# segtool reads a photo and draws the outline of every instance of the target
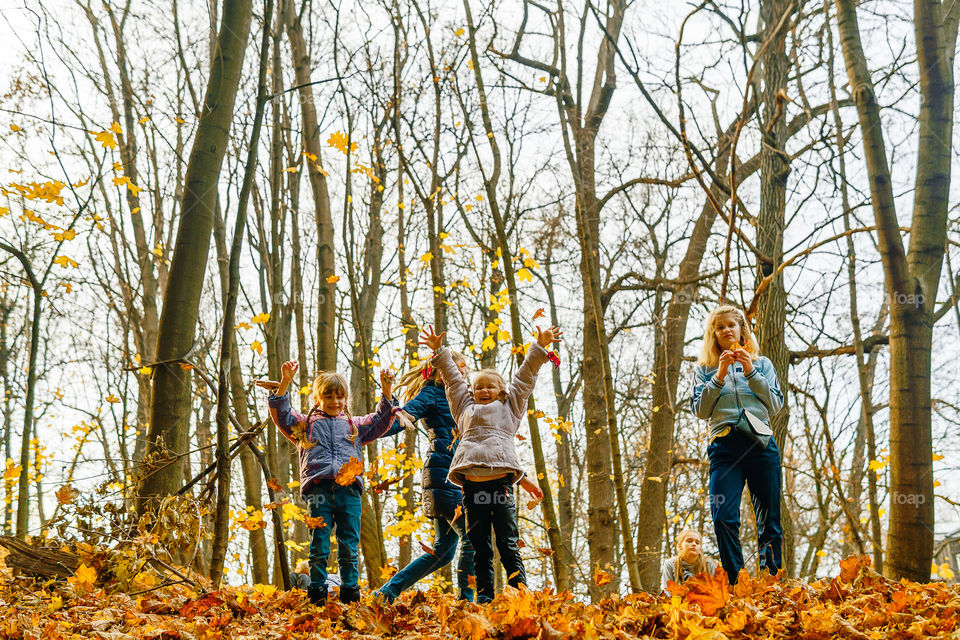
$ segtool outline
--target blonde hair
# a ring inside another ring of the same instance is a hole
[[[690,528],[685,528],[679,533],[676,544],[677,552],[676,560],[674,564],[674,571],[675,577],[674,581],[679,585],[682,581],[682,566],[683,560],[680,552],[680,546],[684,539],[689,535],[694,535],[702,541],[702,537],[698,530]],[[702,550],[702,543],[701,549],[696,560],[692,564],[693,575],[697,575],[708,570]]]
[[[310,570],[309,562],[306,560],[300,560],[297,564],[295,570],[296,573],[309,574]]]
[[[409,402],[421,392],[427,381],[431,381],[443,387],[443,381],[439,370],[432,366],[430,358],[422,360],[414,367],[400,377],[396,383],[397,388],[404,387],[404,392],[402,398],[404,403]],[[456,364],[467,362],[465,357],[461,352],[452,351],[451,356]],[[429,373],[425,374],[429,369]]]
[[[507,393],[506,391],[507,383],[503,376],[497,371],[493,369],[481,369],[474,374],[473,379],[474,388],[478,379],[482,377],[489,377],[494,379],[500,387],[500,391],[497,398],[502,401],[506,401]]]
[[[338,394],[342,394],[346,400],[349,400],[349,386],[345,377],[341,374],[335,371],[321,371],[314,380],[311,386],[311,398],[314,404],[313,409],[311,409],[310,414],[319,409],[320,401],[323,396],[329,393]],[[344,408],[347,416],[351,429],[347,437],[350,442],[354,442],[359,435],[359,431],[353,421],[348,408]],[[309,423],[309,414],[306,421]]]
[[[721,350],[716,338],[716,326],[720,317],[727,315],[735,315],[740,326],[741,344],[755,359],[759,354],[759,347],[756,339],[742,311],[737,307],[730,305],[721,305],[712,310],[705,322],[702,350],[698,360],[698,364],[714,367],[718,366]]]

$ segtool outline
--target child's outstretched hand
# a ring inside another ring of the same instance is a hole
[[[282,380],[286,380],[288,382],[293,380],[294,376],[299,369],[299,363],[296,361],[286,361],[281,367],[281,372]]]
[[[534,498],[539,501],[543,499],[543,492],[536,482],[535,482],[528,476],[524,476],[519,483],[520,487],[526,491]]]
[[[442,346],[446,332],[442,332],[441,334],[437,335],[432,324],[428,328],[421,333],[419,343],[427,346],[435,352]]]
[[[394,379],[394,373],[388,369],[382,369],[380,372],[380,377],[381,389],[384,396],[389,399],[392,398],[392,387]]]
[[[555,326],[542,330],[537,325],[537,342],[542,348],[547,349],[554,343],[560,341],[562,337],[562,332],[559,327]]]

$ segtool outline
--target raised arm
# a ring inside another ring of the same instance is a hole
[[[433,358],[432,363],[440,372],[445,385],[445,392],[453,419],[458,423],[462,414],[470,405],[474,404],[474,400],[464,377],[460,370],[454,362],[450,349],[444,346],[439,349]]]
[[[536,342],[532,342],[524,359],[514,376],[507,390],[507,402],[513,413],[518,417],[523,415],[527,401],[535,386],[538,370],[548,359],[548,353],[545,348]]]
[[[367,444],[386,434],[394,422],[395,418],[395,407],[385,394],[381,394],[377,407],[375,412],[358,418],[353,418],[353,424],[357,426],[360,440],[362,444]]]
[[[293,435],[293,428],[299,424],[305,424],[306,418],[292,407],[288,392],[278,396],[272,392],[268,399],[270,414],[280,433],[290,441],[296,445],[300,444]]]

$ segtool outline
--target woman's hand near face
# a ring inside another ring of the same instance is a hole
[[[728,350],[724,350],[720,355],[719,359],[718,370],[716,375],[719,381],[723,382],[727,373],[729,366],[738,359],[734,351]]]

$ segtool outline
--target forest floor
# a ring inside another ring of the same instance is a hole
[[[508,590],[489,605],[458,603],[448,594],[413,592],[405,594],[396,605],[385,607],[368,595],[362,602],[345,607],[333,597],[323,608],[311,605],[302,591],[285,592],[262,586],[227,587],[206,594],[180,584],[136,594],[110,593],[110,586],[97,583],[94,571],[79,571],[72,579],[42,582],[24,578],[6,578],[0,585],[0,638],[57,640],[75,638],[175,640],[298,638],[405,638],[591,639],[665,638],[687,640],[750,638],[862,639],[875,638],[960,638],[960,586],[935,583],[892,582],[875,574],[866,561],[851,558],[842,562],[839,576],[811,583],[744,576],[731,592],[722,577],[703,574],[680,586],[672,585],[674,595],[657,597],[647,594],[608,597],[595,605],[575,601],[570,594]]]

